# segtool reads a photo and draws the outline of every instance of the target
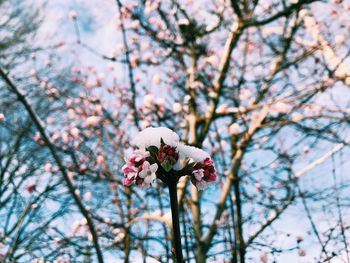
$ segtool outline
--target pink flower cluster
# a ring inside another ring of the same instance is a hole
[[[151,164],[145,159],[150,156],[150,152],[143,150],[135,150],[133,154],[129,158],[126,164],[121,168],[125,176],[124,181],[124,185],[129,186],[135,181],[137,185],[142,185],[140,186],[148,187],[152,185],[156,179],[156,172],[159,166],[155,163]]]
[[[170,129],[163,127],[154,128],[150,127],[140,132],[131,143],[138,148],[126,161],[126,163],[122,168],[124,175],[124,185],[129,186],[135,182],[138,185],[146,187],[152,186],[155,181],[158,178],[167,184],[177,182],[183,176],[189,175],[193,184],[200,190],[202,190],[207,187],[209,183],[215,182],[217,177],[213,161],[208,153],[198,148],[181,143],[178,135]]]
[[[191,182],[200,190],[202,190],[207,187],[208,183],[215,182],[217,177],[213,162],[210,158],[206,158],[204,161],[197,163],[194,167],[192,174]]]

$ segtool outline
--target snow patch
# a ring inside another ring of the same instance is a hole
[[[146,148],[150,146],[155,146],[159,148],[160,146],[160,139],[162,138],[166,144],[175,147],[179,144],[179,137],[175,132],[168,128],[164,127],[160,127],[154,128],[155,127],[150,127],[143,130],[137,134],[135,138],[131,141],[131,144],[136,146],[140,148]]]
[[[190,158],[191,159],[195,162],[201,162],[205,160],[206,158],[210,158],[210,155],[206,152],[199,148],[192,146],[185,145],[183,144],[179,144],[177,148],[179,152],[180,159]]]

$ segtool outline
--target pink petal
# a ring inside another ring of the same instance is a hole
[[[123,184],[126,186],[130,186],[132,184],[133,180],[133,179],[124,178]]]

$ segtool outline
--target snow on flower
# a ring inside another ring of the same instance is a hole
[[[179,142],[179,137],[176,133],[169,129],[164,127],[152,128],[154,127],[149,127],[140,132],[131,142],[131,144],[136,146],[140,148],[146,148],[150,146],[155,146],[159,148],[160,146],[160,138],[162,138],[165,143],[166,144],[172,146],[177,146]]]
[[[185,144],[180,144],[178,147],[179,152],[180,156],[181,159],[185,159],[187,158],[191,159],[195,162],[199,162],[203,161],[207,158],[210,158],[209,154],[201,149],[193,146],[183,145]]]
[[[189,159],[196,163],[193,168],[192,176],[191,181],[199,190],[203,190],[207,187],[210,182],[215,182],[217,177],[213,162],[210,157],[208,153],[198,148],[193,146],[189,146],[182,144],[178,146],[181,159]]]
[[[129,186],[134,183],[143,187],[151,187],[158,177],[163,182],[168,183],[174,179],[177,182],[181,176],[190,175],[191,181],[199,190],[203,190],[209,183],[216,181],[216,173],[213,162],[208,153],[196,147],[185,145],[179,142],[179,137],[176,133],[169,129],[164,127],[154,128],[150,127],[143,130],[132,140],[131,144],[138,147],[126,161],[126,163],[122,168],[124,175],[124,185]]]

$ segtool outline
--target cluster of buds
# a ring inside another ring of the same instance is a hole
[[[216,173],[213,162],[210,158],[206,158],[203,162],[196,163],[194,166],[194,169],[192,173],[191,182],[200,190],[202,190],[207,187],[208,184],[216,181]]]
[[[187,175],[191,176],[191,181],[199,190],[203,190],[209,183],[216,181],[216,173],[213,162],[207,153],[200,149],[195,147],[185,145],[180,143],[178,135],[169,129],[160,127],[161,128],[148,128],[142,131],[137,135],[132,144],[138,147],[126,161],[126,163],[122,168],[124,175],[124,185],[129,186],[135,182],[135,184],[144,187],[149,187],[153,185],[157,178],[166,183],[173,181],[177,182],[180,177]]]
[[[175,164],[176,164],[179,159],[179,154],[176,148],[177,147],[175,147],[165,144],[163,140],[161,138],[161,146],[158,152],[157,153],[157,159],[160,163],[162,167],[163,167],[166,172],[170,171]]]

